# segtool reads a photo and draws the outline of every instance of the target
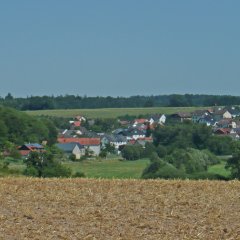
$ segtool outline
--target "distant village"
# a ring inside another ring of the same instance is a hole
[[[189,112],[178,112],[170,115],[162,114],[158,114],[150,115],[146,118],[133,119],[133,121],[123,120],[118,120],[120,128],[115,129],[110,133],[97,133],[87,129],[83,123],[87,121],[89,125],[95,125],[95,119],[87,119],[83,116],[77,116],[73,119],[69,121],[69,127],[66,129],[60,129],[59,132],[56,146],[66,154],[66,156],[74,155],[77,160],[88,153],[88,156],[97,157],[104,148],[109,145],[115,148],[115,153],[119,155],[124,146],[129,145],[138,145],[144,147],[147,142],[154,142],[150,132],[159,126],[163,127],[168,121],[172,123],[182,123],[186,121],[192,121],[193,123],[202,124],[211,127],[214,135],[224,136],[228,136],[235,140],[239,140],[240,136],[240,110],[235,107],[216,107],[207,109],[197,110],[191,113]],[[22,157],[27,157],[32,151],[43,152],[45,143],[28,143],[18,147],[18,149]]]

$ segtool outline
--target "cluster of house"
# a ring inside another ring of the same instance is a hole
[[[182,122],[187,120],[195,123],[204,124],[212,127],[214,134],[220,135],[229,136],[237,140],[240,138],[240,121],[236,119],[240,116],[240,111],[233,107],[225,108],[218,108],[198,110],[191,113],[189,112],[179,112],[167,116],[163,114],[159,115],[153,115],[146,118],[136,119],[132,122],[128,121],[119,121],[122,128],[116,129],[110,133],[97,133],[88,130],[82,126],[82,122],[87,120],[81,116],[76,116],[73,120],[69,122],[69,129],[60,130],[56,146],[63,151],[66,155],[75,154],[76,159],[80,159],[87,152],[94,156],[99,156],[101,149],[104,149],[109,144],[113,146],[119,155],[122,146],[129,145],[141,145],[143,148],[147,142],[151,142],[153,141],[152,137],[148,134],[148,129],[154,129],[159,125],[164,125],[167,119],[169,121]],[[22,156],[27,156],[32,151],[37,151],[41,152],[44,151],[44,146],[39,144],[26,144],[19,147],[19,151]],[[94,120],[89,120],[88,124],[94,124]]]
[[[168,117],[174,121],[184,122],[183,121],[189,120],[195,123],[204,124],[208,126],[211,126],[213,130],[213,133],[217,135],[229,136],[236,140],[240,139],[240,119],[239,121],[240,114],[240,110],[234,107],[217,107],[215,108],[205,109],[201,110],[197,110],[191,113],[181,112],[170,115],[171,116]]]
[[[164,125],[166,119],[166,115],[153,115],[148,118],[135,119],[135,120],[131,122],[127,121],[119,121],[120,125],[122,125],[122,128],[115,129],[112,133],[96,133],[92,131],[87,130],[85,127],[81,126],[81,122],[86,120],[85,118],[78,116],[72,121],[70,121],[70,125],[69,129],[61,130],[59,134],[57,147],[59,148],[67,154],[74,154],[78,160],[81,156],[85,155],[86,151],[91,152],[91,155],[98,156],[101,150],[105,148],[109,144],[115,148],[117,154],[119,154],[122,146],[128,145],[135,145],[139,144],[144,147],[147,142],[153,142],[152,137],[147,136],[147,128],[153,129],[158,125]],[[90,124],[94,124],[94,119],[87,122]]]

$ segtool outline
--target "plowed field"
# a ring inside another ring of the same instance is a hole
[[[240,182],[236,181],[227,182],[209,181],[173,181],[151,180],[147,181],[141,180],[104,180],[82,179],[42,179],[9,178],[0,180],[0,239],[9,239],[13,240],[30,239],[97,239],[112,240],[123,239],[127,240],[136,239],[155,239],[159,240],[166,239],[215,239],[240,239]]]

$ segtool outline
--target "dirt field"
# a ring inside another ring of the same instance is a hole
[[[47,180],[16,178],[0,179],[0,239],[9,239],[13,240],[30,239],[97,239],[112,240],[123,239],[127,240],[136,239],[205,239],[209,240],[226,239],[240,239],[240,182],[234,181],[230,182],[204,181],[180,181],[106,180],[81,179]]]

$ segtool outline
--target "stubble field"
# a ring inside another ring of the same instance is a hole
[[[112,240],[123,239],[127,240],[136,239],[209,239],[240,239],[240,183],[236,181],[227,182],[209,181],[194,181],[132,180],[105,180],[83,179],[50,179],[5,178],[0,180],[0,239],[97,239]]]

